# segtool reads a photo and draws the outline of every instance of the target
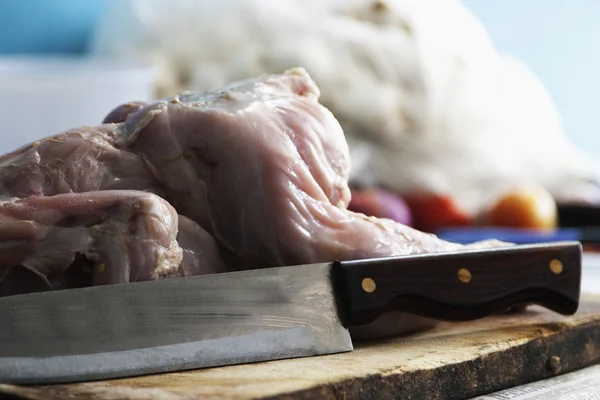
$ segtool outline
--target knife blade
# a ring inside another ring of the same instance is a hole
[[[566,315],[576,313],[579,303],[581,272],[581,244],[577,242],[558,242],[549,244],[521,245],[498,248],[281,267],[218,274],[10,296],[0,299],[0,382],[19,384],[42,384],[87,381],[345,352],[354,350],[348,327],[367,324],[388,311],[404,311],[440,320],[463,321],[481,318],[520,304],[537,304]]]

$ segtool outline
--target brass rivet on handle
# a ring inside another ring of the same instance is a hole
[[[464,283],[468,283],[470,282],[472,278],[472,274],[471,273],[468,269],[464,268],[460,268],[458,272],[458,277],[460,281]]]
[[[97,267],[97,270],[98,274],[102,274],[105,270],[106,269],[106,265],[103,263],[99,263]]]
[[[552,356],[549,362],[549,366],[553,373],[557,374],[560,373],[561,369],[562,369],[560,357],[556,356]]]
[[[561,261],[557,259],[553,259],[550,263],[549,266],[551,270],[554,274],[560,274],[563,270],[563,265]]]
[[[361,283],[362,288],[365,292],[370,293],[374,292],[376,289],[376,285],[375,281],[371,278],[364,278]]]

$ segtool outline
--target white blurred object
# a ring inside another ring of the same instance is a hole
[[[536,77],[519,61],[498,54],[482,25],[458,0],[309,0],[177,0],[120,0],[115,2],[96,38],[94,50],[98,53],[153,62],[160,68],[160,90],[165,95],[185,88],[199,90],[217,87],[230,81],[264,73],[277,73],[296,66],[304,67],[320,86],[323,102],[341,122],[350,143],[354,181],[383,183],[403,194],[423,192],[453,195],[467,212],[476,213],[485,208],[505,190],[524,185],[543,185],[559,200],[574,199],[600,200],[600,190],[591,181],[598,181],[595,167],[564,135],[558,113],[548,93]]]
[[[115,105],[135,99],[150,100],[154,98],[155,67],[137,62],[117,62],[109,59],[70,57],[24,57],[0,57],[0,155],[10,151],[24,144],[79,126],[100,124],[107,113],[113,109]]]
[[[600,294],[600,253],[594,252],[588,252],[584,254],[582,260],[582,270],[581,293],[589,293]]]

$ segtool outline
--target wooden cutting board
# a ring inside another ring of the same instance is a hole
[[[462,399],[561,374],[600,362],[600,296],[583,296],[579,312],[574,317],[564,317],[538,307],[518,314],[504,314],[469,323],[443,324],[434,330],[401,338],[356,344],[356,350],[349,353],[158,375],[129,379],[40,387],[20,387],[0,384],[0,397],[37,400],[74,399],[188,400],[193,399],[279,399],[283,400],[302,399]]]

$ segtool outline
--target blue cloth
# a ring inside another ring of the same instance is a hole
[[[592,230],[593,235],[585,235],[585,230],[573,228],[565,228],[545,231],[541,230],[511,228],[493,227],[468,227],[466,228],[445,228],[441,229],[435,233],[440,239],[463,244],[492,239],[519,244],[526,244],[565,241],[589,241],[591,238],[596,243],[599,236],[596,229]]]
[[[102,15],[108,2],[104,0],[0,0],[0,54],[19,54],[84,53],[98,20]]]

